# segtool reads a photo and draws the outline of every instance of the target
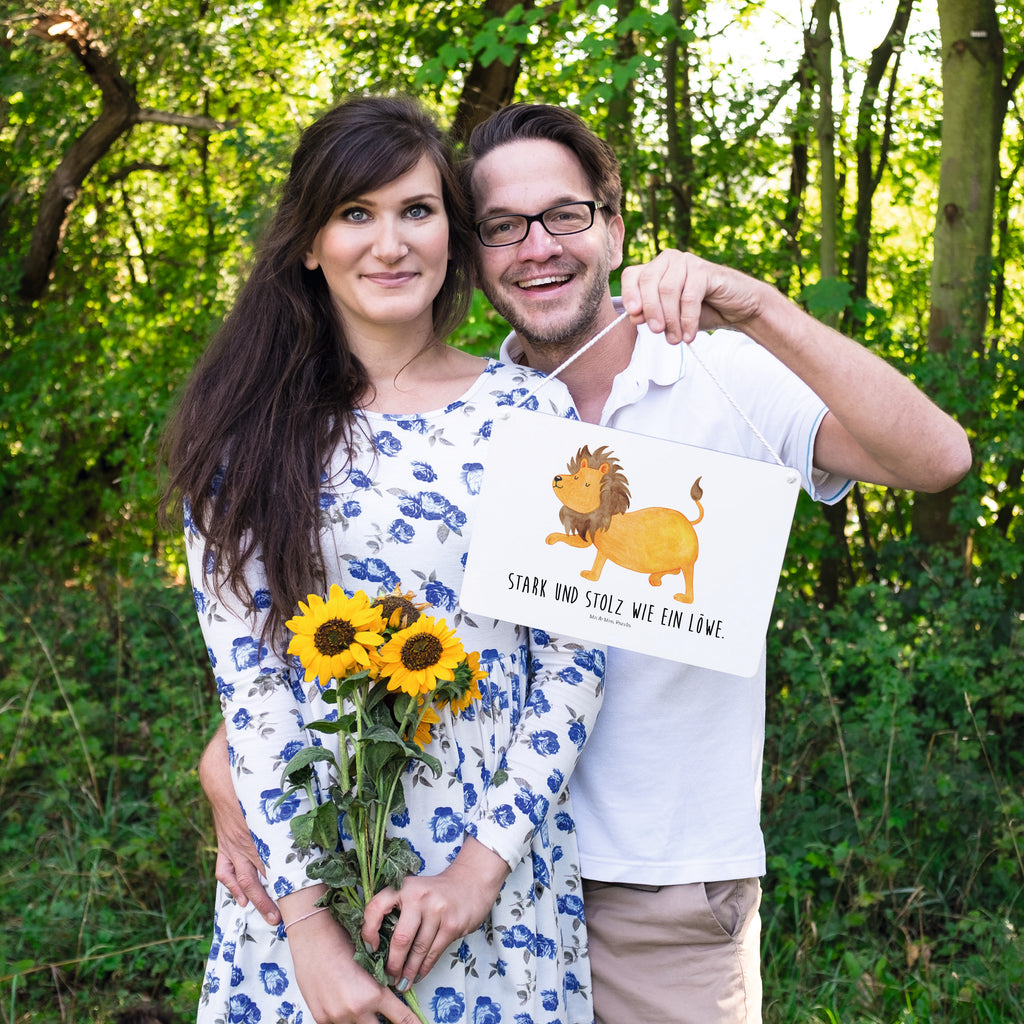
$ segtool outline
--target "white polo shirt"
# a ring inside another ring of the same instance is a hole
[[[596,880],[660,885],[754,877],[765,873],[765,850],[760,825],[761,771],[764,740],[765,690],[764,653],[757,674],[746,678],[609,648],[605,704],[570,783],[584,877]],[[722,387],[789,467],[796,469],[812,498],[831,504],[841,499],[852,483],[812,469],[814,437],[827,410],[819,398],[777,359],[743,334],[726,330],[699,334],[692,344],[717,384],[684,344],[673,347],[641,325],[630,365],[615,378],[600,424],[764,461],[776,461],[723,392]],[[517,362],[523,350],[513,335],[502,346],[502,361]]]

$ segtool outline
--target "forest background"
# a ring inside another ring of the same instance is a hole
[[[0,459],[0,1022],[106,1021],[150,999],[185,1021],[196,1003],[211,924],[214,848],[194,766],[219,712],[176,537],[157,529],[157,453],[162,424],[191,366],[238,289],[302,125],[351,91],[415,93],[463,140],[473,124],[511,99],[566,103],[610,141],[624,162],[628,259],[638,262],[673,244],[764,278],[910,375],[971,433],[974,471],[952,492],[931,496],[860,486],[835,510],[799,503],[770,634],[764,818],[770,859],[762,910],[767,1022],[1024,1021],[1024,826],[1021,529],[1024,422],[1021,393],[1024,4],[989,0],[761,0],[395,2],[306,0],[80,0],[68,8],[2,0],[0,52]],[[479,297],[457,343],[493,354],[506,328]]]

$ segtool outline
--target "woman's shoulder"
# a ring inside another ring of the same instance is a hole
[[[499,358],[487,358],[484,373],[494,380],[507,380],[514,383],[544,379],[544,374],[529,367],[503,361]]]
[[[528,367],[505,363],[495,359],[489,359],[482,378],[485,385],[483,389],[498,407],[521,407],[559,416],[575,418],[575,412],[571,397],[566,387],[557,379],[547,377],[541,373]]]

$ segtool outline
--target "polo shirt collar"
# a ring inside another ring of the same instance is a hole
[[[684,355],[685,345],[668,345],[661,334],[654,334],[645,324],[639,326],[631,360],[628,366],[618,374],[613,383],[612,396],[621,391],[634,394],[626,402],[635,400],[647,390],[648,382],[666,386],[674,383],[684,376],[686,364]],[[522,365],[524,357],[524,349],[517,335],[511,332],[502,343],[498,359],[507,364]],[[624,312],[621,299],[613,296],[613,302],[618,313]]]
[[[654,334],[646,324],[638,325],[636,340],[629,365],[616,376],[602,413],[602,422],[606,422],[619,409],[638,402],[646,395],[652,384],[660,386],[671,386],[684,376],[686,363],[683,345],[669,345],[662,334]],[[614,299],[616,310],[621,312],[623,307],[620,299]]]

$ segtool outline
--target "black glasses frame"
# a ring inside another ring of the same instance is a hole
[[[607,204],[601,201],[582,200],[558,204],[533,215],[519,214],[509,214],[485,218],[474,222],[474,229],[481,243],[486,247],[501,247],[522,243],[528,236],[533,222],[539,222],[546,232],[554,237],[581,233],[593,226],[596,210],[606,208]],[[546,215],[568,206],[586,206],[590,212],[590,222],[584,227],[565,232],[553,230],[544,220]],[[511,217],[521,217],[525,222],[525,229],[520,237],[508,241],[496,242],[486,242],[481,227],[490,221],[506,220]]]

